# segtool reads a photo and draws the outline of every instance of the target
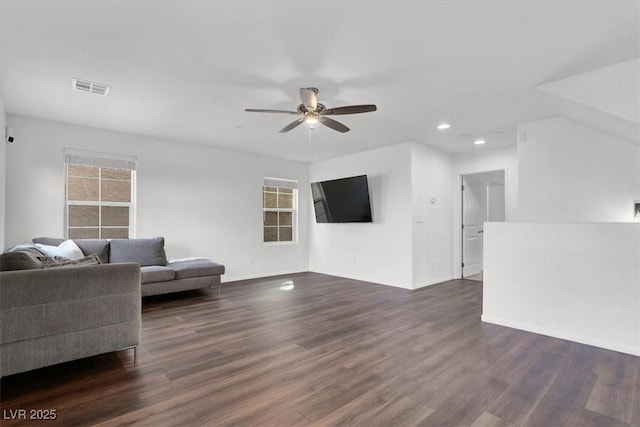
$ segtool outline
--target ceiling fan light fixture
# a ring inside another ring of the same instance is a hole
[[[317,102],[317,96],[318,90],[315,88],[300,88],[300,97],[302,102],[295,111],[267,109],[244,109],[248,112],[275,113],[292,115],[296,115],[299,117],[280,130],[280,133],[285,133],[290,131],[305,122],[311,130],[315,124],[319,123],[341,133],[345,133],[351,131],[348,127],[338,121],[326,116],[331,116],[364,113],[377,111],[377,107],[375,104],[359,105],[351,105],[327,109],[323,104]]]
[[[318,115],[314,113],[312,114],[310,113],[305,116],[305,123],[307,123],[309,125],[313,125],[318,123]]]

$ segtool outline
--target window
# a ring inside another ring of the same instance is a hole
[[[263,189],[263,241],[266,243],[284,242],[293,243],[297,241],[296,228],[297,220],[296,216],[297,210],[297,181],[286,180],[271,178],[265,178]]]
[[[68,150],[65,154],[65,229],[67,238],[126,238],[133,237],[134,211],[135,165],[135,158],[128,158],[112,157],[108,155],[79,152]]]

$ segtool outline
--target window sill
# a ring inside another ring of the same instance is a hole
[[[280,246],[297,245],[297,242],[295,241],[291,241],[293,242],[263,242],[264,246]]]

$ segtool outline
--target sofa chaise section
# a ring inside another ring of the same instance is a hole
[[[221,277],[225,270],[224,266],[213,262],[207,259],[183,261],[169,263],[165,266],[145,266],[141,268],[141,280],[142,296],[147,296],[182,291],[192,289],[211,288],[215,288],[219,296]]]

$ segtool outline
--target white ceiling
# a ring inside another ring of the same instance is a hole
[[[319,100],[329,107],[375,102],[378,112],[336,117],[353,130],[343,135],[323,126],[311,132],[313,161],[407,141],[423,142],[453,153],[487,149],[515,143],[515,124],[557,114],[552,103],[542,101],[534,88],[542,84],[640,56],[640,1],[366,1],[147,1],[125,2],[89,1],[0,1],[0,66],[2,99],[9,113],[309,162],[309,133],[303,125],[284,135],[277,131],[292,120],[292,116],[243,112],[244,108],[294,109],[299,104],[298,87],[318,86]],[[72,76],[112,85],[111,96],[104,98],[70,90]],[[453,127],[445,132],[434,129],[439,121],[449,121]],[[488,143],[481,147],[471,144],[474,137],[483,137]]]

